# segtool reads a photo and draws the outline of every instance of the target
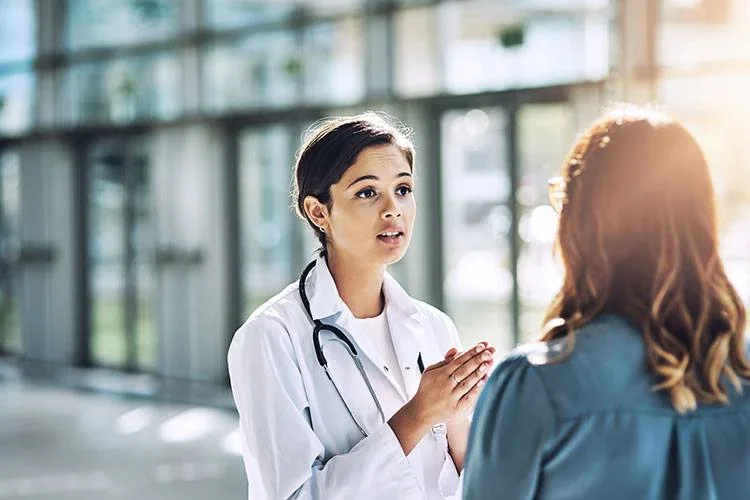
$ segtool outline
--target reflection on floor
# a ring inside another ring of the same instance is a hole
[[[0,379],[0,499],[112,500],[116,499],[213,500],[246,498],[246,483],[239,448],[236,412],[200,406],[161,403],[144,399],[119,397],[109,394],[91,393]]]

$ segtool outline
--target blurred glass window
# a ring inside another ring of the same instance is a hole
[[[294,216],[289,195],[294,147],[292,135],[287,127],[276,125],[262,128],[250,128],[241,132],[239,142],[239,187],[241,240],[241,277],[244,300],[243,313],[245,317],[291,282],[299,271],[294,256],[296,225],[303,223]]]
[[[18,249],[19,240],[20,208],[20,194],[21,158],[17,150],[9,149],[0,150],[0,354],[19,354],[23,351],[16,288],[16,274],[17,266],[13,260],[13,252]]]
[[[691,67],[697,65],[721,62],[731,62],[745,64],[750,57],[750,42],[748,42],[747,30],[750,25],[750,2],[743,0],[661,0],[662,12],[657,41],[657,61],[662,66]],[[713,72],[718,68],[712,67]]]
[[[207,0],[206,5],[206,21],[209,26],[217,30],[256,26],[266,24],[283,24],[303,15],[314,17],[324,17],[359,11],[363,9],[367,0],[240,0]]]
[[[213,112],[258,107],[289,106],[299,103],[302,81],[302,59],[299,48],[300,44],[293,32],[287,31],[256,33],[237,42],[212,46],[205,54],[203,68],[203,97],[205,110]]]
[[[304,76],[304,96],[306,103],[350,104],[364,97],[365,90],[364,77],[364,52],[363,41],[364,23],[361,18],[351,18],[340,21],[312,25],[304,31],[304,54],[302,71]]]
[[[394,2],[400,6],[407,7],[412,7],[423,6],[429,4],[435,3],[435,0],[397,0]]]
[[[271,107],[290,107],[301,103],[350,104],[364,96],[364,65],[363,61],[362,20],[358,18],[349,18],[339,21],[313,24],[302,31],[277,31],[254,33],[237,42],[214,45],[205,52],[203,68],[203,106],[209,112],[220,112],[229,110]]]
[[[730,280],[734,283],[746,305],[750,306],[750,212],[750,145],[746,131],[750,129],[750,99],[747,91],[750,87],[750,70],[721,71],[714,67],[714,71],[693,76],[667,76],[659,81],[659,99],[665,103],[669,111],[675,114],[695,136],[705,153],[711,168],[719,215],[720,247]]]
[[[444,291],[446,310],[456,323],[465,346],[486,339],[496,345],[501,353],[509,351],[513,344],[511,313],[511,296],[513,285],[510,250],[511,213],[510,207],[511,186],[507,161],[507,116],[501,108],[452,110],[444,113],[441,120],[441,139],[442,211],[444,270]]]
[[[0,63],[28,60],[36,54],[36,33],[33,0],[0,0]]]
[[[520,245],[517,269],[520,304],[520,335],[522,340],[536,339],[542,330],[544,313],[551,300],[559,290],[562,283],[562,268],[553,254],[553,245],[557,229],[558,215],[548,202],[548,179],[559,174],[562,162],[575,137],[574,108],[568,103],[523,105],[518,114],[518,146],[520,173],[518,186],[515,195],[519,213],[519,237]]]
[[[371,0],[298,0],[298,3],[303,5],[307,12],[317,16],[335,15],[344,13],[359,12],[363,10]]]
[[[441,90],[442,78],[440,63],[441,38],[437,30],[438,18],[434,7],[404,9],[397,14],[394,21],[397,40],[397,49],[394,54],[395,78],[395,87],[398,93],[410,97],[431,95],[437,93]]]
[[[261,1],[255,0],[209,0],[205,3],[206,15],[206,23],[211,27],[217,29],[230,29],[269,23],[281,23],[292,18],[295,13],[295,5],[291,2],[272,0]]]
[[[10,135],[19,134],[29,130],[34,122],[34,104],[36,81],[34,74],[30,71],[0,75],[0,133]]]
[[[171,53],[160,54],[113,60],[102,63],[83,63],[72,66],[67,70],[66,79],[67,96],[62,99],[61,106],[67,106],[64,115],[71,124],[95,123],[126,123],[140,119],[170,119],[178,117],[182,111],[182,76],[179,56]]]
[[[176,37],[179,30],[182,2],[178,0],[68,0],[66,4],[65,31],[65,48],[73,51],[90,47],[120,45],[131,45],[163,40]]]
[[[88,247],[88,270],[90,283],[91,345],[92,360],[95,364],[123,368],[146,370],[156,367],[156,331],[153,303],[156,285],[153,266],[154,230],[151,196],[150,162],[146,139],[138,137],[128,140],[117,138],[98,139],[89,147],[87,158],[88,191],[87,195]]]
[[[606,2],[498,2],[494,0],[470,0],[442,3],[417,12],[406,10],[399,13],[396,25],[397,39],[396,89],[406,96],[438,90],[459,94],[522,87],[536,87],[582,81],[597,81],[607,77],[609,66],[609,12]],[[417,22],[415,32],[411,21]],[[426,75],[419,73],[424,68]]]

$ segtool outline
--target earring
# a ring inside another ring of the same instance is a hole
[[[325,228],[323,226],[319,226],[320,231],[324,233],[325,233]]]

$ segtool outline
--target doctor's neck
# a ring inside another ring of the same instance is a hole
[[[365,318],[376,317],[383,311],[384,299],[382,289],[385,271],[385,266],[371,263],[365,263],[364,259],[353,258],[349,255],[340,255],[329,247],[326,256],[326,261],[337,288],[339,295],[352,313],[355,318]]]

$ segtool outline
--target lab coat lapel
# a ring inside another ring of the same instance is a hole
[[[316,261],[316,264],[310,278],[305,285],[307,294],[309,298],[311,314],[314,319],[325,320],[339,313],[348,312],[348,309],[339,295],[334,281],[324,257],[319,256]]]
[[[352,332],[356,325],[350,312],[346,311],[338,318],[338,326],[353,340],[360,351],[365,365],[374,367],[377,372],[385,378],[388,382],[404,401],[408,400],[401,386],[394,377],[394,373],[386,368],[385,363],[372,339],[359,335],[353,335]],[[400,366],[394,366],[390,370],[399,370]],[[387,320],[389,313],[386,307],[386,314]],[[400,365],[401,358],[398,358]]]
[[[407,401],[416,394],[421,376],[417,360],[420,354],[424,332],[421,321],[416,318],[401,316],[397,311],[388,315],[388,320],[394,346],[401,370],[407,394],[400,391]]]
[[[357,335],[351,335],[355,326],[352,314],[339,295],[334,281],[324,257],[318,257],[314,272],[306,286],[310,302],[311,311],[313,318],[318,319],[326,323],[333,324],[343,331],[355,345],[362,356],[363,363],[367,366],[372,365],[388,382],[398,393],[401,397],[405,397],[403,390],[391,374],[384,369],[384,364],[373,342],[364,340],[359,343]],[[388,297],[386,293],[386,313],[388,316]],[[401,365],[403,366],[402,359],[398,354],[397,348],[397,356]],[[393,326],[389,318],[389,328]],[[404,297],[400,296],[398,300],[402,301]],[[393,329],[390,333],[393,337]],[[400,367],[393,367],[394,370]]]
[[[384,284],[384,291],[387,307],[387,317],[394,346],[401,369],[407,393],[403,396],[408,400],[416,394],[421,376],[417,361],[422,349],[425,333],[425,316],[419,309],[414,301],[403,289],[393,277],[386,273]]]

